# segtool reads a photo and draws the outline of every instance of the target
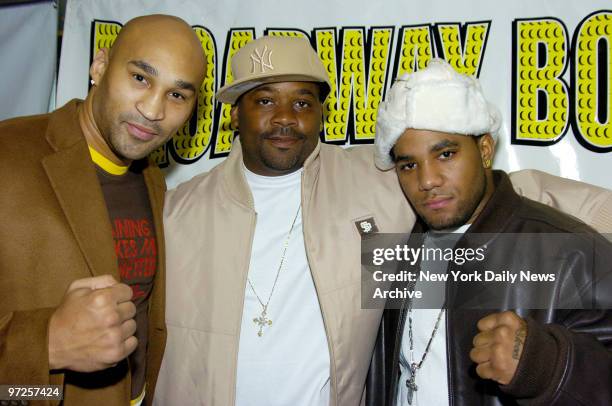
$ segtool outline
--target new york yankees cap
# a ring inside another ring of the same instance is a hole
[[[234,104],[241,95],[252,89],[266,83],[272,83],[298,81],[304,81],[322,83],[325,88],[321,98],[326,97],[332,87],[329,77],[320,59],[308,40],[303,38],[284,36],[264,36],[248,43],[235,53],[231,61],[231,68],[234,81],[220,88],[216,95],[217,100],[224,103]]]

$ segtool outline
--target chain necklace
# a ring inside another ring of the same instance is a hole
[[[408,309],[409,328],[408,332],[409,336],[410,363],[409,367],[410,373],[410,378],[406,381],[407,391],[408,389],[407,396],[408,404],[412,406],[412,402],[414,394],[418,389],[416,382],[416,373],[422,366],[430,349],[433,340],[437,332],[443,314],[445,310],[444,308],[440,309],[433,331],[430,337],[420,361],[418,363],[414,362],[414,348],[413,339],[412,316],[412,302]]]
[[[286,255],[291,235],[298,217],[301,210],[301,204],[300,204],[294,218],[284,243],[283,250],[280,262],[272,288],[265,304],[257,293],[253,283],[247,275],[247,281],[251,289],[262,307],[262,310],[259,316],[252,319],[254,323],[260,327],[257,334],[259,337],[263,336],[263,327],[272,325],[272,320],[267,317],[267,310],[278,280],[280,274],[286,261]]]

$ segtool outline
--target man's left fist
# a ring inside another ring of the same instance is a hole
[[[520,359],[527,334],[527,323],[512,310],[499,313],[493,313],[479,320],[477,326],[480,332],[473,339],[473,347],[470,353],[470,357],[477,365],[476,372],[481,378],[490,379],[504,385],[509,384],[514,376]]]

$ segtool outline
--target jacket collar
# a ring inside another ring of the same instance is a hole
[[[93,276],[112,273],[117,279],[119,277],[112,236],[111,226],[103,195],[94,166],[90,158],[88,147],[78,121],[77,107],[80,101],[74,100],[51,114],[46,134],[46,138],[53,151],[42,159],[42,164],[58,201]]]
[[[234,138],[231,151],[227,159],[221,164],[225,166],[224,175],[224,183],[230,195],[235,202],[247,209],[254,210],[254,203],[252,193],[244,175],[243,164],[243,155],[241,145],[239,138]],[[321,142],[319,141],[313,151],[306,160],[304,164],[304,179],[310,179],[318,173],[319,165],[319,156],[321,152]]]
[[[504,229],[511,220],[515,213],[521,198],[514,190],[511,182],[507,174],[504,171],[496,170],[492,172],[495,190],[491,197],[477,218],[468,231],[470,233],[497,233]]]
[[[49,144],[56,152],[60,150],[67,149],[73,146],[77,143],[84,141],[84,137],[78,121],[78,116],[77,112],[79,107],[83,102],[83,100],[73,99],[65,105],[52,113],[51,112],[48,128],[45,136]]]

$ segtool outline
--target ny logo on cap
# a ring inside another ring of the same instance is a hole
[[[267,44],[262,51],[256,48],[254,50],[250,57],[252,61],[252,65],[251,74],[256,73],[257,67],[259,67],[259,73],[265,73],[266,69],[275,70],[272,64],[271,59],[272,50],[268,50]]]

